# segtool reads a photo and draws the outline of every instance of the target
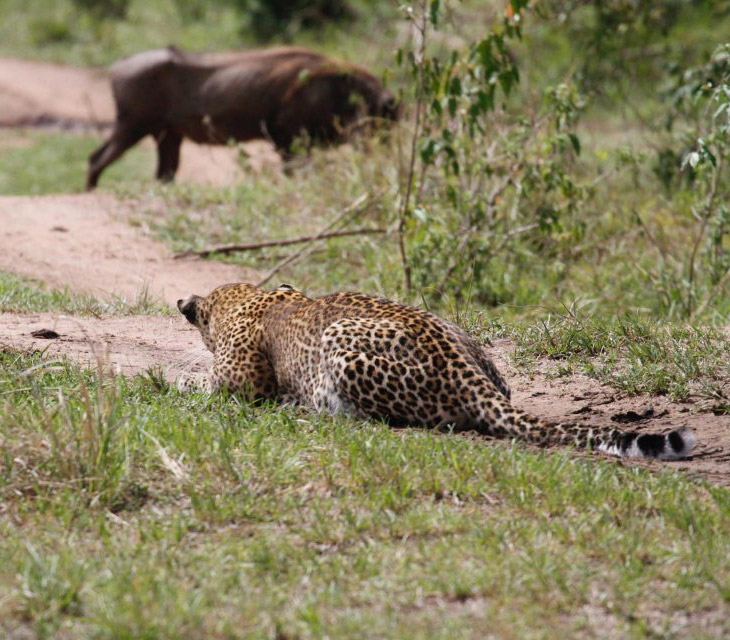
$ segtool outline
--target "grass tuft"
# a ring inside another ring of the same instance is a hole
[[[117,297],[104,301],[100,301],[90,295],[73,292],[67,289],[61,290],[48,290],[32,285],[23,279],[13,275],[0,272],[0,313],[9,312],[47,312],[52,311],[87,316],[116,315],[172,315],[172,310],[166,305],[161,304],[152,298],[145,288],[133,303],[129,303]]]
[[[563,315],[551,315],[538,323],[509,331],[516,343],[514,362],[526,372],[535,366],[539,358],[547,358],[556,362],[552,375],[567,376],[580,372],[604,383],[632,394],[668,395],[673,400],[684,401],[689,399],[700,400],[703,407],[718,413],[730,413],[730,368],[727,360],[730,338],[726,330],[719,328],[662,323],[647,319],[629,316],[602,318],[573,312]]]

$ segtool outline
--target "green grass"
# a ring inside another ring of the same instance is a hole
[[[307,247],[301,259],[282,270],[277,276],[315,294],[351,288],[398,297],[409,303],[426,302],[436,312],[455,304],[466,307],[491,308],[490,313],[510,321],[531,321],[543,316],[547,310],[580,304],[586,314],[606,316],[636,315],[640,318],[686,320],[686,302],[691,292],[695,308],[712,293],[713,283],[704,271],[691,286],[687,280],[687,268],[697,229],[687,194],[661,195],[648,167],[617,167],[616,153],[606,150],[585,153],[583,172],[598,177],[609,164],[608,179],[601,179],[589,203],[561,219],[561,229],[548,237],[538,234],[516,239],[485,265],[472,264],[471,277],[480,270],[479,281],[466,287],[467,295],[455,301],[436,293],[443,272],[433,271],[423,288],[406,297],[396,233],[400,178],[404,173],[404,128],[385,141],[361,141],[352,146],[315,152],[310,163],[287,176],[274,171],[248,175],[238,184],[221,190],[182,183],[154,192],[168,204],[161,216],[159,206],[140,207],[140,215],[162,241],[176,251],[199,250],[215,245],[313,235],[328,226],[348,205],[367,193],[371,203],[342,227],[381,227],[389,230],[389,234],[332,240]],[[304,247],[298,246],[218,256],[213,258],[243,264],[265,272]],[[716,292],[698,319],[711,324],[722,324],[730,311],[730,298]],[[136,192],[129,184],[116,190],[122,197]],[[642,189],[632,188],[633,180],[641,180]]]
[[[103,138],[84,135],[45,131],[31,131],[27,130],[4,134],[0,139],[0,195],[41,195],[55,193],[82,192],[85,188],[86,175],[88,158],[92,151],[101,144]],[[149,182],[154,174],[154,150],[136,146],[110,167],[104,176],[103,187],[112,187],[126,184],[133,185],[139,190],[140,183]]]
[[[162,212],[153,204],[146,208],[143,200],[138,215],[155,233],[158,239],[176,251],[206,249],[209,245],[289,238],[304,235],[314,235],[335,220],[347,207],[364,195],[369,200],[337,228],[389,227],[397,170],[391,162],[378,162],[388,150],[376,142],[369,142],[366,149],[347,147],[331,150],[315,150],[309,163],[287,176],[275,170],[256,174],[247,172],[238,184],[225,188],[215,188],[181,183],[159,188],[153,193],[167,204]],[[347,288],[393,293],[401,279],[393,235],[374,235],[353,237],[306,245],[301,245],[220,256],[214,258],[254,267],[266,272],[287,257],[304,250],[303,258],[277,275],[277,279],[292,279],[301,287],[315,293]],[[122,197],[134,195],[134,189],[127,184],[115,190]]]
[[[90,295],[73,292],[67,289],[61,290],[48,290],[10,274],[0,272],[0,312],[48,312],[52,311],[85,316],[118,315],[171,315],[172,311],[168,306],[160,304],[150,298],[146,292],[142,292],[134,303],[128,303],[116,297],[106,301],[100,301]]]
[[[608,628],[618,637],[718,637],[729,632],[730,589],[730,493],[670,472],[655,474],[561,453],[550,455],[475,438],[413,430],[392,430],[382,424],[320,417],[280,407],[254,407],[233,399],[178,395],[155,375],[99,380],[72,367],[6,353],[0,356],[0,449],[4,452],[0,474],[0,591],[0,629],[23,628],[39,637],[152,638],[277,637],[481,638],[605,637]]]
[[[486,332],[511,336],[517,345],[512,360],[523,372],[530,372],[540,359],[552,361],[549,373],[556,376],[571,376],[578,372],[594,378],[605,384],[632,394],[668,395],[671,399],[699,401],[702,408],[718,413],[730,413],[730,368],[727,357],[730,346],[730,336],[726,330],[711,327],[668,324],[630,316],[603,319],[571,311],[563,315],[550,315],[536,323],[518,327],[491,329]]]

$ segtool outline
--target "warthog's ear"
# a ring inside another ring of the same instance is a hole
[[[179,310],[191,324],[195,325],[197,318],[197,303],[200,297],[192,294],[187,300],[177,300],[177,306]]]

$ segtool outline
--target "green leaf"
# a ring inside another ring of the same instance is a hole
[[[717,167],[717,161],[714,155],[707,146],[703,143],[701,146],[701,151],[703,159],[707,160],[711,163],[713,167]]]
[[[431,24],[435,27],[439,26],[438,25],[439,17],[441,5],[440,0],[430,0],[429,11]]]
[[[453,95],[448,98],[448,107],[449,113],[451,117],[455,117],[458,104],[456,99]]]
[[[424,164],[428,165],[432,164],[436,154],[437,150],[437,144],[435,140],[429,138],[425,140],[422,144],[421,150],[420,152],[421,158]]]
[[[581,146],[580,141],[576,134],[572,133],[569,133],[568,136],[570,140],[572,146],[576,154],[576,155],[580,155],[581,151]]]

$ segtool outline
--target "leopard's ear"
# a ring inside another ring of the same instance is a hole
[[[191,324],[196,325],[197,317],[197,303],[200,299],[200,297],[196,295],[192,295],[186,300],[177,300],[177,306],[179,310]]]
[[[295,291],[295,289],[293,286],[286,283],[281,283],[277,288],[277,290],[284,291]]]

